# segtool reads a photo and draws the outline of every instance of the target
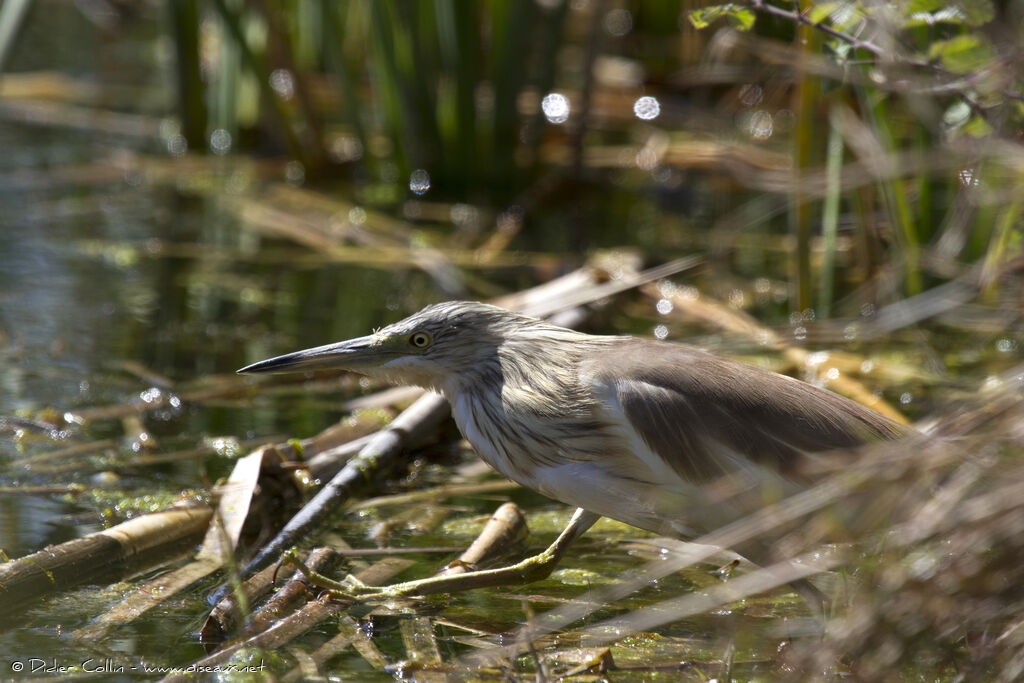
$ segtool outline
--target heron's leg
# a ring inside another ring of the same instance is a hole
[[[276,582],[277,578],[277,573],[282,565],[289,564],[295,567],[311,584],[328,590],[343,591],[348,588],[345,584],[322,574],[311,568],[301,559],[296,548],[292,547],[282,553],[279,563],[275,569],[273,581]]]
[[[806,578],[802,578],[791,582],[790,585],[799,596],[803,598],[814,618],[824,626],[827,622],[827,617],[831,601],[822,591],[815,586]]]
[[[425,595],[460,591],[478,588],[527,583],[543,579],[550,575],[571,543],[588,529],[599,519],[600,515],[578,508],[563,531],[550,546],[538,554],[506,567],[468,572],[449,576],[438,576],[383,586],[370,586],[349,575],[342,583],[328,579],[322,584],[318,579],[325,578],[299,566],[300,570],[314,583],[343,595],[365,599],[389,598],[410,595]]]

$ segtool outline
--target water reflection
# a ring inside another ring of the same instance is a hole
[[[0,486],[80,483],[92,492],[97,469],[120,475],[120,496],[145,496],[154,488],[180,492],[224,473],[223,457],[192,458],[149,469],[146,477],[132,476],[132,448],[141,446],[141,433],[163,453],[194,448],[206,435],[310,434],[337,417],[336,402],[307,397],[205,403],[178,399],[179,388],[233,379],[233,370],[252,359],[354,335],[387,319],[386,302],[400,302],[402,309],[414,309],[440,297],[428,276],[418,271],[339,265],[290,241],[262,234],[244,212],[226,213],[224,199],[229,197],[255,213],[262,204],[251,177],[220,159],[200,185],[152,182],[146,172],[119,173],[73,182],[38,182],[17,192],[0,190],[0,415],[55,421],[80,409],[135,403],[142,409],[163,401],[167,406],[141,414],[141,429],[130,436],[118,418],[68,426],[58,440],[25,430],[0,432]],[[0,498],[0,546],[13,557],[93,531],[101,508],[87,494],[68,500],[24,496]],[[0,173],[36,171],[43,181],[50,165],[92,164],[94,142],[89,135],[58,133],[0,123],[0,145],[10,153],[0,160]],[[110,439],[115,444],[95,454],[101,461],[57,475],[28,469],[17,461],[77,444]],[[367,222],[367,211],[352,205],[341,212],[353,225]],[[221,128],[211,136],[211,144],[229,151],[231,135]],[[282,173],[292,184],[303,180],[302,164],[284,166]],[[175,154],[175,130],[160,142]],[[168,386],[151,382],[149,374],[167,377]],[[416,181],[422,190],[430,186],[428,175]]]
[[[649,96],[644,96],[637,99],[633,108],[634,113],[640,120],[653,120],[659,116],[661,109],[659,101],[655,97]]]
[[[291,72],[286,69],[276,69],[271,74],[269,80],[269,84],[274,91],[284,100],[291,100],[294,94],[294,78]]]
[[[232,137],[230,132],[222,128],[217,128],[210,135],[210,149],[216,154],[225,154],[229,152],[232,146]]]
[[[411,173],[410,178],[409,187],[412,192],[417,195],[423,195],[427,193],[431,186],[431,179],[429,173],[423,169],[416,169]]]
[[[564,123],[568,120],[570,112],[570,104],[567,97],[559,93],[550,93],[543,98],[541,104],[542,110],[547,120],[551,123],[556,124],[560,124]]]
[[[632,14],[626,9],[622,8],[618,8],[609,11],[604,18],[604,26],[606,31],[611,35],[615,37],[621,37],[626,35],[632,30],[633,24]]]
[[[750,114],[747,120],[747,131],[751,138],[758,140],[764,140],[772,136],[774,129],[772,114],[764,110],[759,110]]]
[[[285,179],[288,184],[294,186],[301,186],[305,181],[305,167],[301,162],[293,160],[286,163],[285,168]]]
[[[168,153],[175,157],[181,157],[187,152],[188,148],[187,140],[184,135],[177,133],[167,138],[166,143]]]

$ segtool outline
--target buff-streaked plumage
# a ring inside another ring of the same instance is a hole
[[[754,511],[768,501],[801,490],[807,483],[802,465],[833,450],[906,435],[909,429],[849,399],[785,376],[679,344],[619,336],[590,336],[483,303],[453,302],[434,305],[363,338],[303,351],[255,364],[244,372],[279,371],[319,367],[344,367],[392,382],[434,388],[450,401],[459,430],[488,464],[518,483],[560,501],[658,533],[686,537],[708,532]]]

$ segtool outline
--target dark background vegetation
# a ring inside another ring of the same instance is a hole
[[[613,277],[625,267],[699,254],[703,267],[608,301],[588,322],[590,332],[630,332],[690,342],[823,384],[850,377],[882,406],[958,439],[957,457],[921,448],[921,459],[880,468],[849,493],[882,501],[851,535],[871,535],[928,519],[850,571],[869,590],[846,602],[834,637],[807,645],[786,626],[802,608],[786,590],[620,637],[612,646],[618,676],[873,677],[1013,679],[1021,674],[1020,514],[1019,467],[1024,172],[1021,2],[919,0],[704,5],[666,0],[355,0],[5,1],[0,7],[0,526],[0,547],[15,558],[207,489],[256,443],[316,433],[338,418],[338,403],[372,387],[348,378],[248,391],[233,369],[270,355],[364,333],[442,298],[485,299],[540,283],[589,263]],[[82,659],[83,652],[184,665],[200,656],[193,633],[212,582],[100,644],[72,643],[60,635],[108,609],[131,585],[60,595],[29,610],[0,640],[11,657]],[[504,632],[527,619],[521,598],[539,612],[638,566],[646,555],[623,542],[639,533],[608,523],[570,561],[577,572],[524,591],[453,599],[434,628],[446,663],[481,645],[464,634]],[[461,545],[473,536],[466,528],[505,497],[460,498],[425,532],[391,509],[343,516],[340,529],[351,545],[369,544],[367,528],[384,519],[401,529],[385,545]],[[600,611],[589,623],[657,607],[657,602],[719,581],[701,566]],[[581,630],[560,632],[536,652],[507,661],[506,674],[531,677],[537,667],[563,672],[580,663],[567,654],[586,639]],[[559,505],[518,492],[542,545],[565,518]],[[366,619],[390,662],[404,658],[401,613]],[[449,476],[439,460],[422,459],[391,491],[440,484]],[[335,670],[370,675],[378,662],[348,651]],[[921,480],[964,484],[944,500]],[[446,559],[425,554],[409,575],[426,574]],[[76,457],[45,457],[83,443]]]

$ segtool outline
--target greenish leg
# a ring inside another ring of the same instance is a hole
[[[438,576],[383,586],[371,586],[350,575],[340,582],[324,577],[305,566],[293,551],[286,553],[282,559],[296,566],[313,584],[337,593],[340,597],[357,598],[364,600],[383,599],[405,596],[456,592],[478,588],[529,583],[545,578],[550,575],[571,543],[593,525],[601,516],[579,508],[575,512],[567,526],[550,546],[540,553],[507,567],[469,572],[450,576]]]
[[[296,548],[292,547],[282,553],[278,568],[283,564],[289,564],[297,568],[311,584],[329,590],[341,592],[347,590],[347,586],[343,582],[339,582],[316,571],[310,568],[299,556]],[[276,582],[276,577],[277,569],[275,569],[274,581]]]

